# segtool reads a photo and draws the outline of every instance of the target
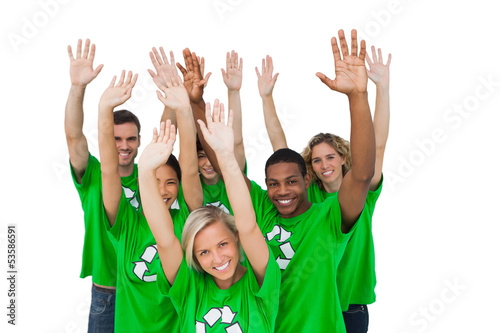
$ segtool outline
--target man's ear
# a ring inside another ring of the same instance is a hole
[[[304,178],[305,182],[305,188],[308,189],[311,183],[311,175],[308,173],[307,172]]]

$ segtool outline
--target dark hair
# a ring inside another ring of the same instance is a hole
[[[196,139],[196,146],[197,152],[202,151],[204,151],[203,147],[200,140],[199,141],[199,137],[197,134]]]
[[[114,123],[116,125],[120,125],[126,123],[134,123],[136,126],[138,130],[138,136],[140,133],[141,126],[139,120],[136,115],[131,112],[127,110],[119,110],[114,112],[113,111]]]
[[[181,169],[178,161],[176,157],[175,157],[172,153],[166,163],[166,165],[167,165],[173,168],[176,173],[177,176],[179,181],[181,181]]]
[[[296,163],[302,176],[305,177],[307,172],[306,165],[304,160],[300,154],[288,148],[283,148],[274,152],[268,159],[265,166],[265,175],[267,178],[267,171],[270,166],[275,164],[282,163]]]

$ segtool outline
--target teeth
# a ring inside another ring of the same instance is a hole
[[[324,176],[327,176],[333,173],[333,171],[329,171],[322,173]]]
[[[283,204],[287,204],[291,202],[293,200],[289,199],[287,200],[278,200],[279,203]]]
[[[227,263],[223,265],[218,267],[214,267],[216,270],[221,271],[228,267],[229,263],[229,260]]]

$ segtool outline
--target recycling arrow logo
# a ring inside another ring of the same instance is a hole
[[[280,255],[276,260],[281,270],[285,270],[293,257],[295,253],[294,249],[292,248],[291,244],[288,240],[292,234],[292,233],[284,229],[280,225],[275,225],[271,231],[266,234],[266,237],[268,242],[278,236],[277,242],[281,244],[279,247],[284,257]]]
[[[135,197],[136,192],[131,190],[131,189],[124,186],[122,186],[124,193],[125,197],[130,200],[129,201],[129,202],[137,211],[139,208],[139,200],[138,202],[136,195]]]
[[[242,329],[238,322],[233,323],[234,320],[237,313],[232,311],[229,306],[225,306],[221,308],[213,308],[208,311],[203,318],[205,322],[196,321],[196,333],[206,333],[206,324],[211,328],[220,320],[220,324],[232,324],[224,329],[228,333],[243,333]]]
[[[147,264],[150,264],[154,259],[157,252],[157,245],[149,245],[144,251],[141,257],[140,256],[141,261],[132,262],[134,263],[133,273],[140,279],[145,282],[152,282],[156,281],[156,274],[149,275],[145,274],[150,272],[149,271]]]
[[[216,201],[216,202],[207,203],[206,206],[214,206],[219,208],[225,212],[229,214],[230,214],[230,212],[228,208],[226,208],[224,204],[220,201]]]

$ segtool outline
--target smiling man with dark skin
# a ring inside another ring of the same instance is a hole
[[[336,77],[333,81],[320,72],[316,74],[330,89],[343,93],[348,97],[351,117],[351,134],[352,168],[346,175],[337,195],[331,197],[319,204],[312,204],[307,197],[307,189],[312,181],[306,171],[306,165],[300,154],[287,148],[277,150],[266,162],[266,181],[267,191],[262,190],[256,183],[251,182],[251,196],[259,225],[282,271],[279,311],[276,326],[276,332],[345,332],[345,328],[336,283],[337,268],[349,240],[356,226],[356,222],[368,213],[364,208],[371,179],[374,173],[375,151],[375,139],[367,95],[367,74],[365,66],[365,42],[361,42],[359,55],[356,30],[351,31],[351,53],[349,51],[344,32],[339,30],[340,50],[336,38],[332,38],[332,48],[334,56]]]

